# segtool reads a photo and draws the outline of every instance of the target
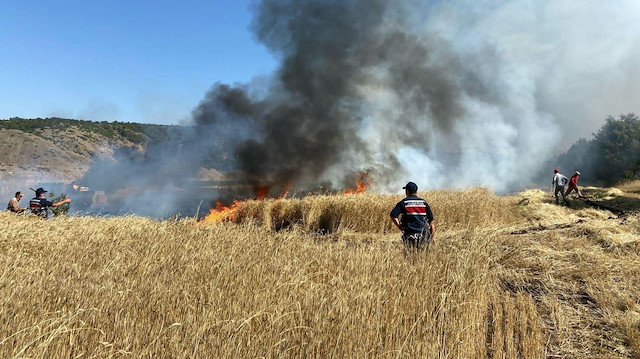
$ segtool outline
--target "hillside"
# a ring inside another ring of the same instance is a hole
[[[59,182],[68,183],[84,175],[90,167],[93,161],[113,159],[114,152],[120,148],[128,148],[142,153],[150,143],[157,143],[167,138],[169,129],[176,126],[167,126],[130,123],[112,123],[53,118],[39,119],[29,119],[14,118],[7,120],[0,120],[0,160],[0,193],[5,194],[12,193],[17,184],[37,185],[42,182]]]
[[[614,211],[598,209],[584,201],[572,199],[570,207],[556,206],[550,194],[534,189],[503,198],[483,189],[421,193],[431,204],[437,223],[437,244],[424,253],[405,252],[387,214],[399,196],[374,194],[329,195],[290,199],[241,202],[236,222],[158,221],[135,217],[113,218],[75,217],[40,221],[38,238],[28,230],[37,219],[0,213],[0,269],[0,294],[4,319],[0,325],[0,357],[98,357],[255,358],[637,358],[640,353],[640,265],[637,254],[640,247],[639,186],[637,182],[614,188],[588,188],[585,192],[594,205],[611,207]]]

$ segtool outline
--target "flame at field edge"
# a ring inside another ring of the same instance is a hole
[[[368,172],[360,172],[355,182],[355,188],[349,189],[344,191],[343,194],[358,194],[363,193],[374,183]]]
[[[210,212],[200,223],[212,223],[227,222],[231,222],[235,221],[236,217],[236,213],[241,201],[234,200],[233,203],[227,206],[220,201],[216,201],[216,207],[209,210]]]

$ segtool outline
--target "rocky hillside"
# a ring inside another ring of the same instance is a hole
[[[173,126],[149,125],[130,123],[119,123],[95,122],[54,118],[38,119],[27,119],[13,118],[0,121],[0,193],[5,194],[12,193],[17,184],[22,188],[44,182],[59,182],[68,183],[84,175],[89,169],[93,160],[108,160],[113,158],[114,151],[119,148],[129,148],[143,153],[147,145],[155,141],[160,141],[167,136],[167,130]]]

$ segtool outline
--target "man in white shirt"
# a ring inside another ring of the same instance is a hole
[[[25,208],[20,206],[20,202],[21,198],[25,195],[21,192],[15,192],[15,197],[11,199],[7,206],[7,210],[14,213],[18,213],[18,214],[22,213],[27,209]]]
[[[554,176],[552,182],[553,187],[554,185],[554,194],[556,202],[556,204],[559,204],[559,199],[558,194],[559,192],[562,196],[563,200],[563,204],[566,204],[566,197],[564,189],[568,181],[567,177],[559,173],[559,169],[556,168],[554,171]]]

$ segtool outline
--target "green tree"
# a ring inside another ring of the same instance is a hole
[[[57,207],[51,207],[50,209],[54,216],[66,215],[68,213],[69,209],[69,205],[70,204],[66,203]],[[50,193],[49,194],[49,200],[55,203],[58,202],[65,200],[67,198],[67,194],[63,193],[61,193],[57,196],[52,192]]]
[[[566,174],[570,174],[575,170],[582,171],[581,181],[599,185],[612,185],[624,179],[634,179],[640,177],[640,118],[633,113],[622,114],[617,117],[610,116],[605,119],[605,123],[590,140],[582,138],[577,141],[564,153],[546,163],[538,179],[539,183],[546,183],[552,168],[559,168]]]
[[[595,146],[598,166],[596,175],[605,180],[608,184],[624,178],[636,178],[640,172],[640,119],[633,113],[623,115],[619,115],[617,119],[610,116],[606,119],[606,123],[594,136],[593,142]]]

